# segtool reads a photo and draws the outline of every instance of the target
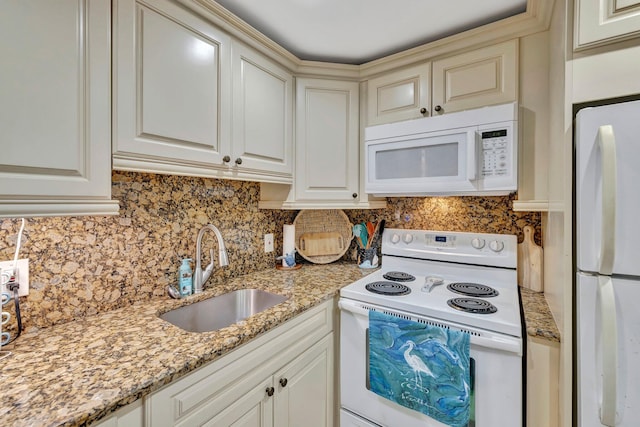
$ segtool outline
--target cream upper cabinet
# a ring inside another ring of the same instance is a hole
[[[174,0],[117,0],[115,4],[114,43],[114,129],[113,152],[114,169],[284,183],[292,182],[292,116],[293,78],[289,72],[257,52],[243,45],[209,21],[207,12],[195,13]]]
[[[373,125],[412,119],[429,116],[431,112],[430,103],[430,92],[431,80],[430,75],[431,63],[426,63],[415,66],[391,72],[375,78],[369,79],[367,83],[367,125]]]
[[[514,40],[477,49],[456,55],[436,58],[430,62],[421,63],[410,67],[392,71],[367,80],[367,126],[445,114],[451,112],[517,101],[518,91],[518,40]]]
[[[634,37],[640,36],[640,1],[636,0],[575,0],[575,27],[574,43],[576,49],[586,48]]]
[[[432,61],[432,102],[433,114],[442,114],[485,106],[517,101],[518,77],[518,49],[517,38],[504,43],[493,45],[456,55]]]
[[[60,1],[32,0],[0,2],[0,75],[2,79],[0,104],[0,217],[118,214],[118,203],[111,200],[110,120],[110,0],[68,0]]]
[[[113,153],[114,167],[120,169],[170,173],[207,174],[197,168],[206,170],[214,165],[223,166],[223,156],[230,155],[231,93],[230,39],[227,35],[200,17],[169,0],[116,0],[114,4],[114,95],[113,104],[114,126]]]
[[[265,171],[280,175],[287,181],[291,180],[293,165],[293,78],[290,72],[279,66],[261,54],[235,40],[232,45],[233,69],[233,102],[232,161],[235,163],[239,161],[242,167],[258,171]]]
[[[364,100],[359,97],[360,87],[359,82],[310,78],[296,78],[295,113],[295,149],[294,182],[290,185],[262,183],[259,207],[269,209],[357,209],[384,208],[387,200],[367,195],[364,191],[363,170],[363,146],[360,141],[360,123],[364,121]]]
[[[298,78],[297,83],[296,106],[296,139],[295,196],[296,201],[309,200],[331,200],[336,201],[357,200],[359,196],[359,86],[358,82],[304,78]]]

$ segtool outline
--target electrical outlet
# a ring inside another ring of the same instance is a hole
[[[18,292],[20,296],[26,296],[29,292],[29,259],[19,259],[17,263],[17,270],[16,279],[20,286]],[[13,261],[0,261],[0,282],[1,286],[0,287],[2,292],[10,292],[6,285],[9,280],[9,276],[11,273],[11,269],[13,265]]]
[[[264,237],[264,249],[265,253],[273,252],[274,250],[274,235],[270,233],[271,234],[265,234]]]

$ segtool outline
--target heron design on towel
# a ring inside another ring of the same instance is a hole
[[[471,418],[472,396],[471,378],[470,337],[468,333],[371,310],[369,310],[369,382],[371,391],[391,401],[424,414],[449,426],[456,427],[467,426]]]
[[[414,373],[416,384],[418,387],[422,388],[422,379],[419,373],[423,373],[435,379],[435,377],[431,370],[427,366],[420,357],[414,354],[411,354],[415,346],[414,342],[408,339],[400,348],[408,347],[404,352],[404,358],[408,365],[410,366]]]

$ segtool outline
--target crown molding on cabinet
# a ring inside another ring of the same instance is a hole
[[[442,39],[360,65],[354,65],[303,60],[297,57],[212,0],[179,0],[184,5],[200,13],[208,11],[207,17],[219,26],[244,42],[291,70],[294,74],[309,77],[337,78],[353,80],[363,80],[373,75],[443,55],[476,48],[485,45],[528,35],[547,30],[550,24],[554,0],[528,0],[526,12]]]
[[[360,65],[360,76],[364,79],[376,74],[430,59],[440,56],[471,50],[484,46],[497,43],[547,30],[550,24],[554,0],[528,0],[526,12],[505,19],[463,32],[382,58]]]

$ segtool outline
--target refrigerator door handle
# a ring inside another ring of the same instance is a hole
[[[602,213],[601,236],[600,259],[599,274],[606,275],[611,275],[613,271],[613,266],[615,257],[616,203],[617,173],[615,136],[612,125],[604,125],[599,127],[597,136],[598,140],[598,145],[601,151],[602,169]]]
[[[600,312],[602,325],[600,329],[602,349],[602,402],[600,410],[600,419],[602,424],[607,426],[614,427],[615,425],[617,401],[617,375],[618,353],[617,324],[617,317],[614,291],[611,277],[603,276],[598,276],[598,290],[600,305]]]

